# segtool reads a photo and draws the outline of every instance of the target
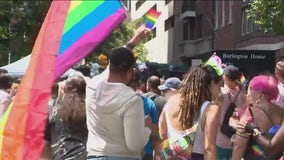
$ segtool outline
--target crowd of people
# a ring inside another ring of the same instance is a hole
[[[17,91],[18,86],[21,82],[21,78],[16,78],[16,79],[11,76],[8,75],[8,71],[4,69],[0,69],[0,117],[4,115],[4,114],[14,97]]]
[[[78,72],[69,75],[66,80],[54,83],[52,87],[52,94],[48,106],[48,114],[45,133],[45,145],[41,158],[59,160],[66,159],[83,160],[164,160],[168,159],[217,160],[278,160],[283,158],[284,143],[284,61],[279,61],[275,67],[275,73],[271,75],[257,75],[249,81],[242,81],[243,74],[234,65],[224,66],[218,64],[206,63],[193,67],[180,79],[176,77],[169,77],[165,81],[157,75],[148,76],[146,84],[141,84],[141,79],[132,50],[150,31],[142,27],[125,46],[113,50],[109,57],[109,65],[105,71],[91,79]],[[13,82],[11,78],[4,72],[0,77],[0,96],[1,104],[0,117],[4,114],[15,93],[20,80]]]

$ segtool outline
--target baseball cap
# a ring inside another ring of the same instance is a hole
[[[231,80],[236,81],[234,80],[239,80],[239,79],[241,75],[241,73],[238,69],[238,68],[232,65],[228,65],[230,66],[226,66],[224,70],[224,73],[222,73],[230,77]]]
[[[168,78],[165,82],[164,84],[158,86],[158,89],[162,91],[165,90],[172,88],[174,89],[178,89],[180,88],[181,80],[179,78],[175,77],[170,77],[172,78]]]

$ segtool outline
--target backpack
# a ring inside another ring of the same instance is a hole
[[[229,138],[231,138],[235,133],[235,129],[229,125],[229,121],[234,112],[236,107],[235,102],[241,90],[239,90],[234,100],[235,101],[231,101],[231,99],[229,95],[228,94],[229,100],[232,102],[229,105],[229,106],[226,112],[222,123],[220,129],[221,133],[222,133]]]

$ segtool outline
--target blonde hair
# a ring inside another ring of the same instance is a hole
[[[276,74],[282,78],[284,78],[284,61],[280,61],[276,63],[275,70]]]

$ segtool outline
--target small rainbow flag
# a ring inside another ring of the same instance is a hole
[[[259,145],[255,144],[256,145],[251,146],[251,149],[254,154],[260,157],[261,157],[265,154],[263,150]]]
[[[241,74],[240,79],[241,84],[244,85],[248,82],[247,81],[244,75],[245,74]]]
[[[44,142],[43,138],[47,115],[47,109],[53,81],[73,65],[88,54],[99,44],[100,44],[113,29],[122,22],[125,17],[125,11],[119,0],[101,0],[89,1],[78,0],[74,1],[53,1],[48,12],[37,38],[33,48],[30,62],[28,68],[16,95],[15,99],[4,114],[0,119],[0,160],[35,160],[39,159]]]
[[[155,10],[156,9],[151,8],[146,14],[145,26],[149,29],[153,29],[154,26],[157,20],[161,14],[162,13]]]

